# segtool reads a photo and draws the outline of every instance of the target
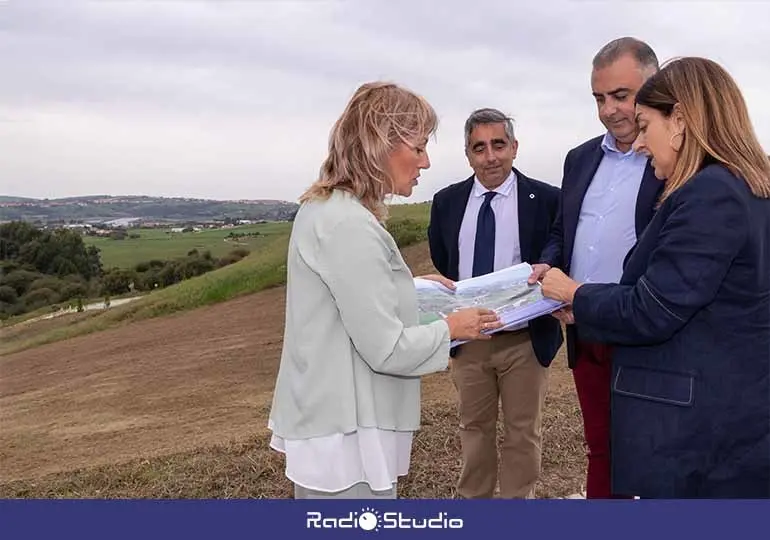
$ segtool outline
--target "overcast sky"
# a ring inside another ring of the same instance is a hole
[[[590,91],[590,59],[606,41],[628,34],[648,41],[663,61],[673,56],[692,55],[711,57],[727,68],[743,90],[760,141],[770,152],[770,2],[643,2],[430,0],[250,1],[0,0],[0,194],[48,198],[91,194],[185,196],[221,199],[296,199],[315,178],[326,149],[329,130],[358,84],[379,78],[400,83],[425,96],[437,110],[441,121],[436,139],[427,146],[433,167],[424,174],[410,201],[428,200],[439,189],[472,173],[463,154],[462,122],[473,109],[490,105],[514,116],[520,147],[515,165],[528,175],[560,186],[563,157],[571,147],[602,132]]]

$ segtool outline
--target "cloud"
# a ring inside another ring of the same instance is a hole
[[[412,200],[427,200],[442,186],[471,174],[462,152],[462,125],[469,111],[482,106],[495,106],[514,116],[521,146],[516,165],[528,174],[559,186],[563,156],[573,146],[601,131],[589,89],[590,59],[602,44],[621,35],[634,35],[651,43],[662,60],[677,55],[702,55],[718,60],[735,76],[745,93],[760,141],[770,147],[770,104],[766,99],[770,78],[763,63],[770,37],[763,27],[770,18],[769,2],[535,2],[518,5],[507,2],[414,1],[229,1],[219,2],[159,1],[55,2],[14,2],[0,6],[0,65],[5,76],[0,89],[0,194],[47,197],[96,193],[178,195],[218,198],[277,198],[293,200],[313,181],[324,156],[329,129],[356,87],[367,80],[386,79],[400,83],[426,96],[440,114],[439,133],[429,149],[432,162]]]

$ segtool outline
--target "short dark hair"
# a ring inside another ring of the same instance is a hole
[[[646,43],[638,39],[631,37],[621,37],[610,42],[603,46],[593,58],[593,69],[599,69],[604,68],[618,60],[621,57],[628,54],[635,58],[642,68],[648,68],[658,72],[659,68],[659,61],[653,49]]]
[[[466,121],[464,126],[465,142],[465,147],[468,147],[470,139],[473,129],[479,125],[500,123],[504,124],[504,128],[506,135],[512,143],[515,139],[515,135],[513,121],[511,118],[499,110],[491,108],[484,108],[473,111]]]

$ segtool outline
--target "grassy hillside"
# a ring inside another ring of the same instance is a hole
[[[101,258],[104,268],[118,267],[128,269],[139,263],[154,260],[167,260],[185,256],[191,250],[196,249],[200,252],[208,251],[217,259],[238,248],[244,248],[254,252],[260,249],[276,237],[288,234],[291,228],[291,222],[273,222],[262,224],[243,226],[227,229],[202,230],[197,232],[173,233],[170,229],[130,229],[130,234],[138,234],[139,238],[128,238],[121,240],[100,237],[84,236],[84,242],[88,245],[93,245],[100,249]]]
[[[70,197],[59,199],[41,199],[0,198],[0,216],[0,220],[40,220],[44,222],[65,222],[82,220],[98,222],[129,218],[178,223],[193,221],[232,218],[275,221],[291,219],[297,208],[296,203],[276,200],[231,201],[143,196],[126,196],[92,195],[80,197]],[[21,202],[23,205],[12,204]]]
[[[24,333],[19,337],[4,335],[0,341],[0,355],[16,352],[33,347],[103,330],[128,322],[141,320],[188,310],[228,300],[244,294],[250,294],[285,283],[286,273],[285,263],[291,224],[287,223],[283,230],[275,228],[258,250],[239,262],[151,293],[140,299],[128,304],[113,307],[106,311],[84,317],[70,324],[58,326],[46,331],[34,334]],[[403,247],[425,240],[429,214],[429,204],[393,206],[388,227],[398,244]],[[14,320],[9,320],[3,327],[13,326]]]
[[[423,224],[427,227],[430,215],[430,203],[417,203],[415,204],[409,204],[395,205],[390,207],[390,215],[391,219],[396,221],[411,220],[419,222]]]

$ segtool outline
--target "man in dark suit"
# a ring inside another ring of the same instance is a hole
[[[530,498],[541,469],[541,412],[546,391],[547,369],[563,341],[560,323],[552,317],[546,316],[494,335],[491,340],[465,344],[453,351],[452,374],[460,399],[461,440],[464,461],[457,492],[463,498],[492,498],[498,479],[498,460],[496,433],[499,400],[502,404],[505,434],[501,450],[500,496],[504,498]],[[511,119],[496,109],[481,109],[472,113],[465,125],[466,156],[475,175],[443,189],[434,195],[428,232],[432,260],[437,270],[453,281],[485,274],[523,262],[536,262],[546,242],[558,207],[559,189],[528,177],[512,166],[518,147]]]
[[[644,82],[658,70],[658,59],[647,43],[626,36],[608,43],[594,56],[591,82],[600,120],[608,131],[603,135],[592,139],[571,150],[565,158],[560,208],[551,234],[551,238],[530,278],[531,283],[541,279],[552,266],[582,283],[617,283],[620,279],[625,258],[651,219],[663,183],[656,179],[647,156],[633,151],[632,145],[638,134],[634,104],[635,95]],[[611,349],[605,344],[580,339],[580,330],[568,310],[556,314],[567,326],[568,363],[572,370],[583,418],[585,439],[588,453],[587,498],[610,498],[610,399]]]

